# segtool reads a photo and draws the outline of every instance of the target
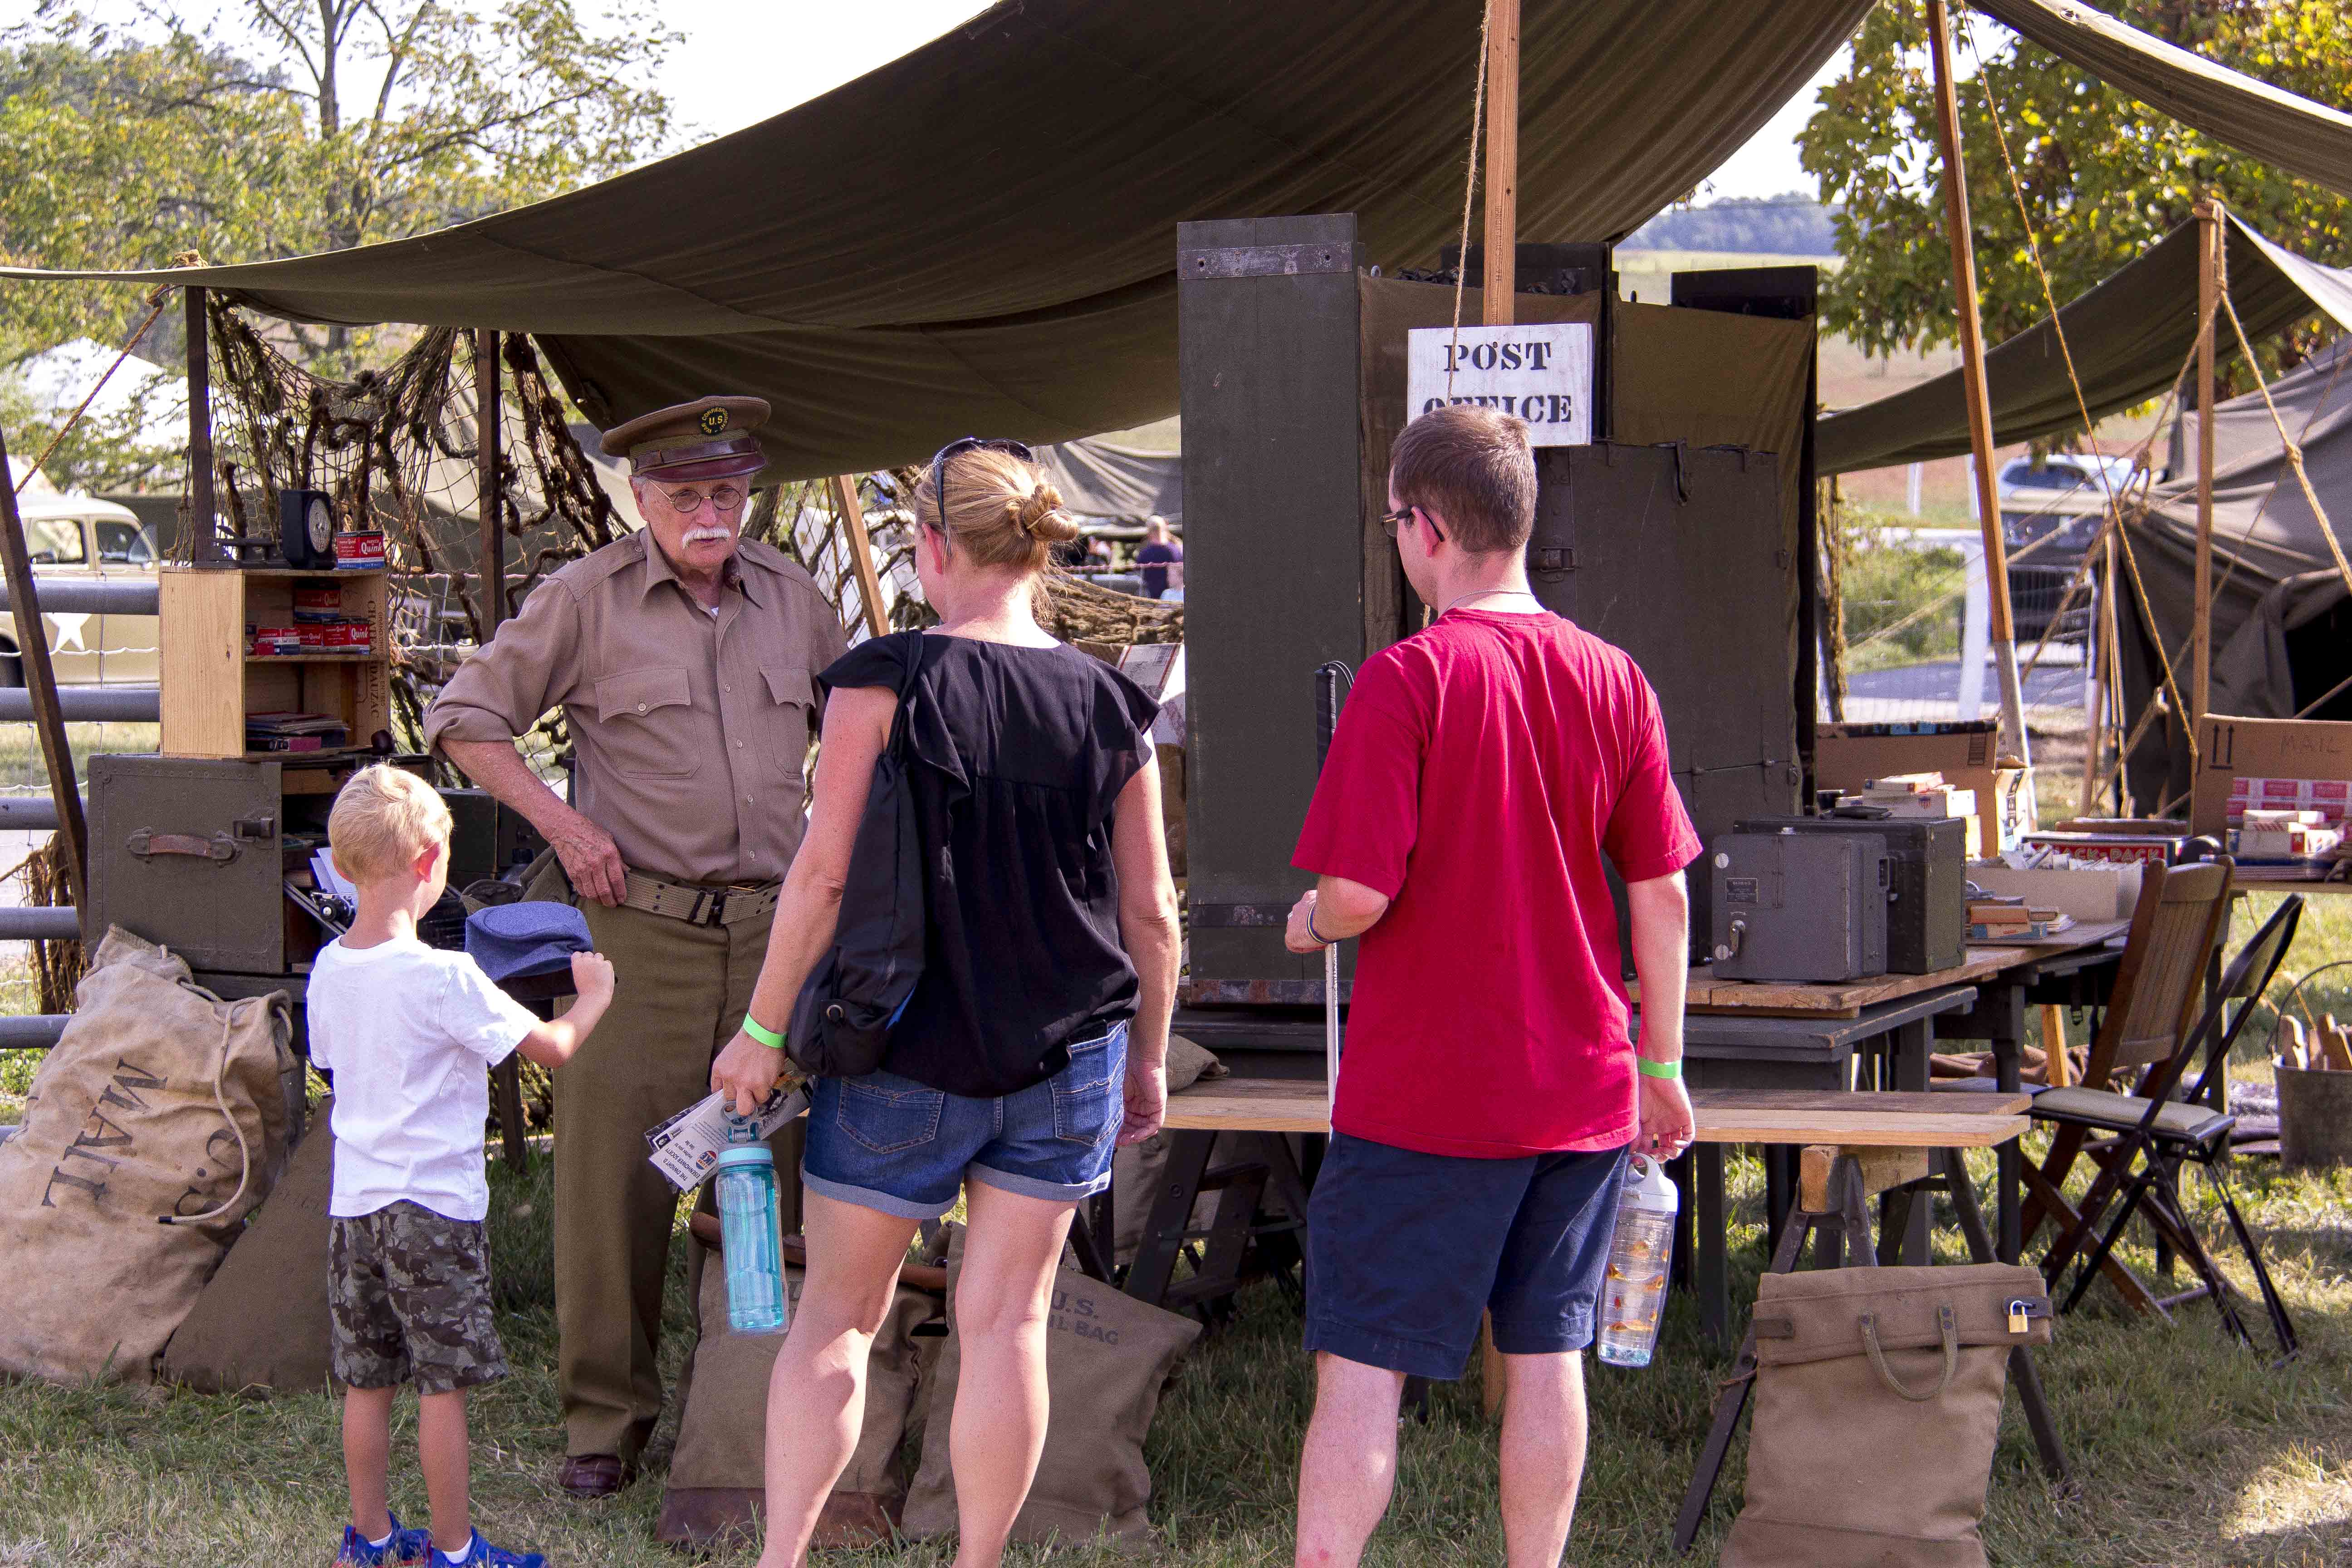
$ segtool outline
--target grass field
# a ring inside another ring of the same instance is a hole
[[[2282,1370],[2227,1342],[2210,1306],[2189,1303],[2170,1325],[2128,1318],[2099,1285],[2040,1362],[2081,1485],[2055,1498],[2039,1476],[2013,1403],[1996,1461],[1985,1535],[1994,1562],[2008,1565],[2321,1565],[2352,1561],[2352,1173],[2283,1176],[2270,1161],[2245,1160],[2233,1178],[2298,1321],[2304,1357]],[[343,1509],[335,1405],[324,1393],[253,1401],[161,1391],[19,1384],[0,1389],[0,1565],[325,1563]],[[1202,1342],[1163,1402],[1149,1446],[1160,1543],[1148,1561],[1207,1568],[1287,1563],[1295,1459],[1310,1392],[1295,1316],[1280,1293],[1264,1286],[1244,1294],[1238,1321]],[[679,1559],[651,1539],[676,1412],[664,1422],[646,1477],[614,1501],[582,1508],[562,1499],[551,1482],[562,1449],[555,1401],[547,1162],[520,1179],[492,1164],[494,1243],[505,1339],[518,1374],[476,1403],[475,1491],[488,1534],[545,1552],[555,1564],[667,1564]],[[1593,1444],[1570,1563],[1599,1568],[1671,1562],[1665,1538],[1726,1363],[1698,1342],[1692,1303],[1675,1299],[1658,1363],[1640,1373],[1593,1368]],[[1386,1565],[1500,1563],[1491,1432],[1480,1423],[1475,1375],[1437,1391],[1429,1425],[1404,1427],[1399,1498],[1370,1560]],[[1761,1261],[1760,1167],[1734,1159],[1736,1300],[1747,1300]],[[2327,900],[2306,920],[2292,972],[2352,952],[2352,900]],[[1712,1562],[1737,1504],[1744,1448],[1736,1448],[1694,1563]],[[945,1565],[950,1552],[934,1544],[831,1557],[830,1563]],[[682,1359],[686,1320],[682,1274],[670,1290],[667,1360]],[[2352,1015],[2342,971],[2314,984],[2314,1008]],[[395,1506],[423,1511],[413,1460],[395,1470]],[[1821,1458],[1869,1485],[1872,1457],[1853,1452]],[[1056,1563],[1130,1562],[1106,1548],[1052,1552]],[[2266,1078],[2256,1040],[2239,1067],[2247,1080]],[[1939,1257],[1959,1258],[1949,1224],[1937,1230]],[[2263,896],[2236,929],[2248,931],[2272,903]]]

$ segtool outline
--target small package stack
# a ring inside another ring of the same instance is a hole
[[[2352,780],[2285,778],[2240,775],[2233,778],[2225,813],[2231,828],[2241,827],[2248,813],[2288,810],[2315,812],[2317,820],[2342,831],[2352,819]]]
[[[2055,908],[2031,905],[2023,896],[1997,894],[1972,891],[1967,904],[1968,940],[1981,942],[2030,942],[2041,941],[2069,929],[2074,921]]]
[[[247,654],[257,657],[284,656],[303,652],[301,629],[298,626],[247,626]]]
[[[343,721],[329,715],[289,710],[274,710],[248,714],[246,719],[246,744],[248,752],[301,752],[340,748],[348,743],[349,727]]]
[[[338,570],[360,570],[381,569],[387,565],[385,536],[381,531],[337,533],[334,537],[335,565]]]
[[[1883,808],[1896,818],[1959,818],[1968,822],[1967,858],[1975,859],[1981,855],[1981,836],[1976,791],[1949,786],[1941,772],[1924,772],[1868,779],[1860,795],[1852,797],[1869,806]]]
[[[2330,825],[2321,810],[2310,808],[2278,809],[2248,807],[2238,819],[2241,825],[2231,834],[2232,853],[2246,859],[2301,858],[2333,855],[2342,839],[2341,826]]]
[[[292,597],[302,652],[365,655],[373,651],[373,625],[365,618],[343,614],[342,590],[339,585],[297,587]]]

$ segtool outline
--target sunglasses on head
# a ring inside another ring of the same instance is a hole
[[[1003,452],[1025,462],[1035,461],[1031,448],[1016,439],[966,437],[951,442],[939,449],[931,461],[930,476],[939,519],[938,529],[944,535],[950,531],[945,510],[944,487],[946,464],[953,458],[970,450],[990,450]]]

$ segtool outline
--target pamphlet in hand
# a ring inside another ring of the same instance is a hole
[[[728,1112],[726,1096],[716,1092],[646,1131],[651,1162],[681,1192],[692,1191],[713,1172],[719,1155],[728,1145]],[[764,1139],[803,1112],[809,1102],[804,1089],[796,1089],[787,1092],[781,1089],[772,1091],[753,1118],[759,1136]]]

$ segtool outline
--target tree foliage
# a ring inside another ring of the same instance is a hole
[[[513,206],[614,174],[666,146],[671,110],[652,73],[675,38],[648,11],[624,9],[602,34],[589,31],[570,0],[506,0],[482,10],[430,0],[241,0],[234,39],[153,9],[120,26],[55,0],[44,0],[34,19],[8,33],[0,54],[0,252],[12,263],[58,268],[158,268],[191,251],[215,262],[267,259],[398,238]],[[118,289],[15,289],[0,294],[0,356],[12,358],[79,335],[119,343],[144,310],[137,292]],[[349,332],[306,331],[303,345],[312,356],[346,357],[364,345]]]
[[[2337,194],[2264,166],[2131,99],[1982,16],[1956,10],[1959,123],[1987,340],[2002,341],[2048,314],[2026,241],[2028,217],[2059,303],[2074,299],[2193,215],[2195,202],[2209,193],[2286,247],[2339,266],[2352,261],[2351,206]],[[1819,106],[1799,139],[1801,159],[1835,217],[1843,268],[1824,280],[1823,322],[1871,353],[1938,346],[1957,338],[1923,5],[1900,3],[1875,6],[1856,37],[1847,74],[1820,92]],[[2102,0],[2102,6],[2134,26],[2288,90],[2338,108],[2352,102],[2352,4],[2345,0]],[[2274,363],[2293,364],[2320,339],[2313,321],[2263,353]],[[1991,117],[1997,110],[2028,216],[2022,219]]]

